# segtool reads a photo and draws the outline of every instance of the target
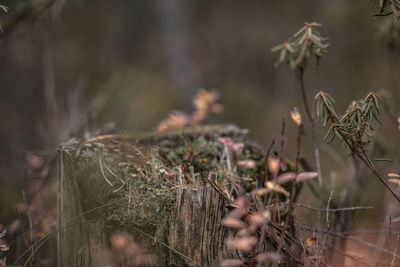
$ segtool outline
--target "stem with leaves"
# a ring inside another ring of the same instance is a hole
[[[332,97],[321,91],[315,97],[316,102],[317,116],[325,128],[328,122],[330,123],[330,127],[324,138],[324,140],[328,143],[332,142],[337,137],[342,143],[344,147],[350,149],[352,157],[360,159],[385,186],[400,203],[400,195],[393,190],[379,172],[371,160],[365,148],[366,145],[369,144],[373,129],[372,124],[372,120],[375,120],[379,123],[381,123],[379,117],[379,103],[381,100],[376,94],[372,92],[368,94],[364,100],[354,101],[352,102],[345,113],[341,116],[337,115],[333,106],[334,101]]]
[[[322,186],[322,176],[319,152],[316,135],[314,114],[312,112],[308,103],[304,80],[304,74],[307,63],[307,59],[312,55],[316,57],[316,63],[318,68],[321,56],[326,52],[329,45],[326,38],[322,37],[320,33],[315,28],[322,25],[313,21],[313,23],[306,23],[304,27],[299,30],[294,36],[295,40],[286,42],[273,48],[272,51],[275,52],[280,51],[280,55],[276,65],[283,63],[288,64],[295,71],[297,80],[300,85],[300,89],[305,109],[309,120],[311,124],[312,137],[316,164],[316,168],[318,173],[318,177],[319,185]],[[319,86],[317,82],[315,86]]]

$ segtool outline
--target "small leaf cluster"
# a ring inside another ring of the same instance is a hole
[[[322,25],[318,23],[315,22],[311,23],[305,23],[305,26],[300,29],[297,33],[293,35],[294,41],[289,40],[273,48],[272,47],[272,52],[276,52],[280,51],[279,59],[276,64],[277,65],[284,63],[288,64],[291,68],[295,69],[298,67],[304,67],[306,63],[306,59],[313,55],[319,57],[326,53],[329,45],[327,42],[327,38],[322,37],[320,33],[316,28]]]
[[[372,92],[367,95],[364,100],[354,101],[350,104],[345,113],[341,116],[337,114],[334,108],[334,99],[325,92],[321,91],[315,96],[317,117],[324,127],[326,126],[329,121],[330,127],[323,140],[328,143],[332,142],[336,137],[342,142],[344,146],[349,148],[352,153],[361,153],[365,145],[368,144],[373,131],[372,123],[373,119],[380,123],[379,104],[381,98]]]
[[[1,10],[6,13],[8,12],[9,8],[7,6],[0,4],[0,10]],[[1,20],[0,21],[0,31],[3,31],[3,24]]]
[[[400,0],[379,0],[379,11],[378,15],[383,16],[393,14],[398,18],[400,18]]]

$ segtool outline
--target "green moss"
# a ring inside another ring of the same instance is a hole
[[[110,142],[104,143],[95,143],[82,147],[77,155],[76,168],[79,174],[78,185],[82,201],[82,209],[87,210],[111,201],[119,200],[119,204],[110,208],[103,215],[108,225],[119,228],[128,228],[132,225],[145,228],[146,232],[152,235],[156,234],[157,225],[168,220],[175,203],[176,193],[182,186],[205,183],[205,178],[210,175],[222,187],[228,185],[231,180],[235,178],[239,184],[240,177],[245,177],[243,186],[248,192],[259,186],[259,182],[265,178],[265,158],[264,151],[255,144],[247,140],[244,132],[236,127],[232,128],[209,126],[187,129],[177,133],[161,135],[152,135],[140,138],[139,141],[129,141],[136,146],[121,143],[117,144]],[[221,137],[231,137],[235,143],[243,143],[244,147],[242,153],[236,157],[230,150],[225,150],[224,145],[217,140]],[[236,166],[236,160],[254,160],[257,168],[251,169]],[[293,169],[291,163],[287,161],[288,171]]]

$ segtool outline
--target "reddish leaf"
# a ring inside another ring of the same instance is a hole
[[[221,224],[227,227],[236,228],[244,228],[246,226],[245,223],[238,219],[230,217],[223,218]]]
[[[246,210],[245,209],[235,208],[234,210],[230,211],[226,217],[229,217],[239,219],[243,217],[246,213]]]
[[[287,182],[295,179],[296,177],[296,173],[292,172],[287,172],[285,173],[284,173],[278,176],[277,181],[278,184],[283,184]]]
[[[387,181],[398,184],[399,186],[400,184],[400,179],[390,179]]]
[[[253,248],[257,243],[257,238],[256,238],[253,236],[246,236],[248,237],[244,237],[232,239],[228,239],[227,242],[228,246],[231,246],[239,250],[244,251],[251,251]]]
[[[223,260],[220,264],[221,267],[229,267],[240,266],[244,264],[244,261],[243,260],[235,259],[227,259]]]
[[[255,169],[256,167],[256,162],[253,160],[250,159],[246,160],[240,160],[236,162],[237,166],[246,168],[251,169]]]
[[[258,254],[256,258],[257,262],[265,262],[267,261],[278,262],[280,261],[282,257],[276,252],[268,252],[264,253]]]
[[[251,191],[252,196],[253,195],[260,196],[265,195],[272,191],[272,190],[265,188],[258,188]]]
[[[239,196],[236,201],[237,207],[241,209],[248,209],[246,208],[250,207],[250,203],[251,204],[248,198],[246,197],[248,196],[242,195],[244,196]]]
[[[221,137],[217,139],[219,140],[218,141],[223,144],[224,144],[229,147],[233,147],[232,146],[234,143],[232,139],[233,138],[227,137]]]
[[[316,172],[302,172],[304,173],[300,173],[296,178],[296,182],[301,182],[317,178],[318,177],[318,173]]]
[[[249,222],[255,224],[259,225],[263,224],[267,222],[269,218],[268,214],[264,213],[266,214],[257,213],[253,213],[248,217]]]
[[[268,168],[270,172],[274,175],[277,175],[280,169],[280,161],[279,159],[271,158],[268,161]]]

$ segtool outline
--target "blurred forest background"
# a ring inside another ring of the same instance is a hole
[[[115,122],[117,131],[132,134],[155,130],[159,122],[175,109],[191,112],[192,98],[198,88],[218,89],[224,112],[211,118],[209,123],[231,122],[250,130],[251,138],[265,147],[270,144],[272,135],[279,135],[282,118],[289,119],[289,109],[296,105],[305,116],[304,109],[292,70],[286,66],[274,67],[278,55],[271,53],[271,48],[283,42],[307,22],[316,21],[322,23],[321,34],[329,38],[329,52],[321,61],[319,88],[334,96],[339,110],[343,110],[353,99],[363,98],[370,90],[398,94],[399,88],[395,88],[399,65],[393,52],[378,34],[386,18],[373,18],[369,15],[376,12],[377,4],[365,0],[345,1],[310,0],[304,1],[215,1],[161,0],[113,1],[57,0],[47,9],[48,0],[13,0],[0,3],[10,7],[10,12],[1,14],[5,29],[1,35],[0,52],[0,221],[6,224],[16,217],[14,203],[21,202],[25,168],[28,162],[32,164],[32,155],[47,156],[55,153],[58,145],[73,136],[84,137]],[[325,184],[331,184],[338,196],[349,187],[350,178],[357,168],[338,142],[332,147],[321,143],[325,131],[318,125],[317,132],[321,150],[322,170]],[[382,173],[398,171],[398,136],[396,108],[383,115],[384,127],[378,128],[376,150],[379,156],[395,159],[393,163],[379,163]],[[378,209],[376,219],[360,220],[360,223],[375,224],[382,220],[385,190],[376,178],[365,171],[358,182],[363,192],[358,204],[372,205]],[[295,159],[296,126],[288,122],[285,156]],[[314,164],[310,125],[305,121],[307,134],[303,148],[304,155]],[[314,88],[315,69],[311,63],[306,75],[306,87],[311,101]],[[10,29],[18,15],[24,21]]]

